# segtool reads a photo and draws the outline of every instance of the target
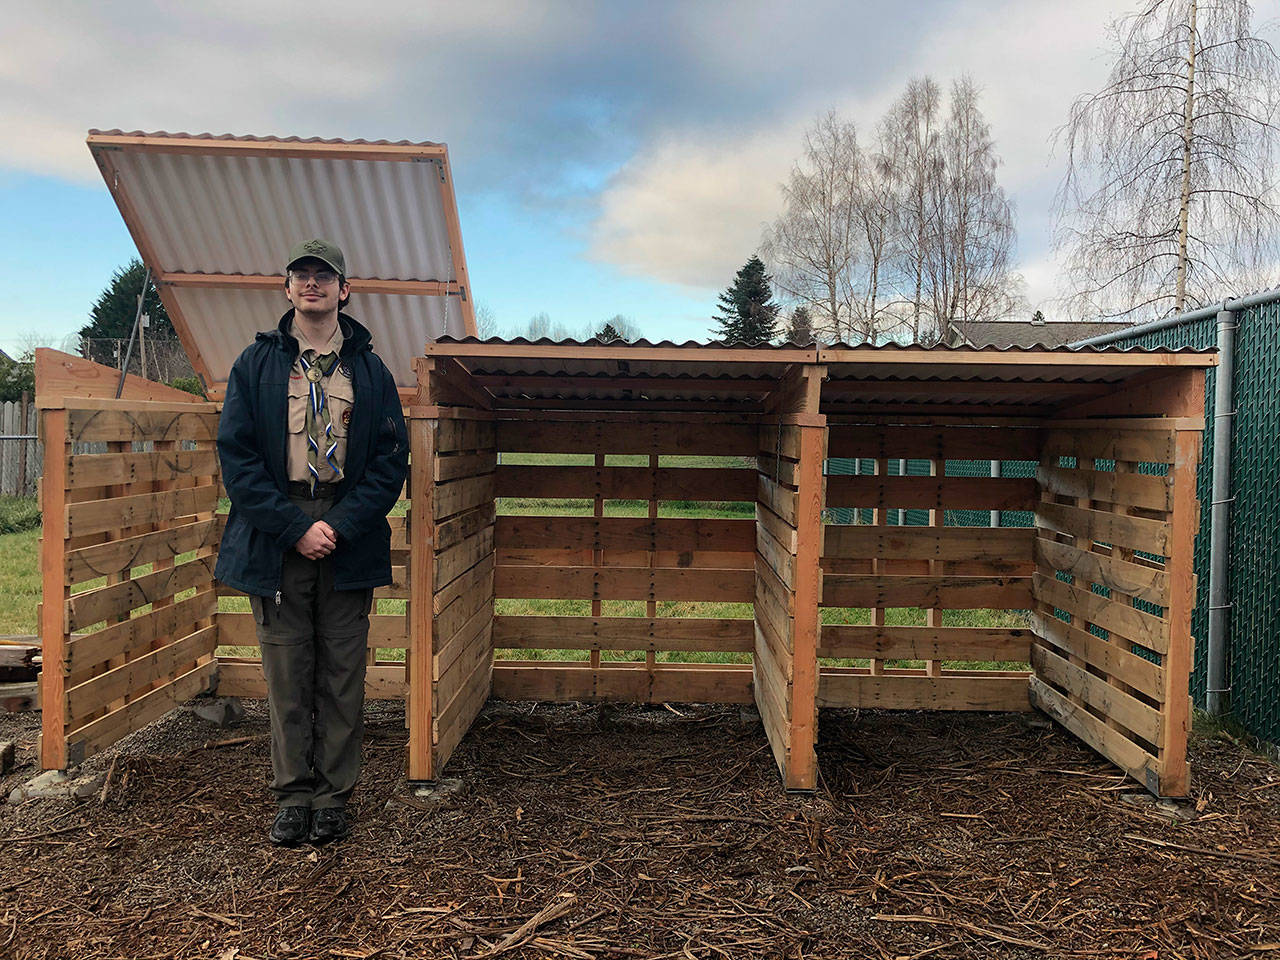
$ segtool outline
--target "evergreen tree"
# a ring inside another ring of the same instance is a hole
[[[137,311],[137,296],[141,291],[145,270],[144,265],[136,257],[114,273],[110,284],[97,299],[90,310],[91,322],[80,329],[83,355],[96,362],[111,365],[118,363],[113,344],[91,342],[98,340],[129,340]],[[145,335],[150,339],[177,340],[175,331],[153,283],[148,283],[142,310],[150,317]]]
[[[621,335],[611,322],[606,322],[602,328],[594,334],[596,340],[606,343],[616,342],[623,339]]]
[[[802,305],[796,307],[792,313],[784,335],[784,340],[789,343],[801,346],[811,345],[814,341],[811,316],[807,307]]]
[[[772,302],[771,278],[765,271],[765,264],[754,254],[736,274],[734,281],[719,297],[719,315],[713,319],[720,325],[715,335],[724,342],[754,344],[770,342],[777,336],[777,323],[778,305]]]

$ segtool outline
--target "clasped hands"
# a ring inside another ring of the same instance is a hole
[[[317,560],[329,555],[336,548],[337,534],[329,524],[322,520],[317,520],[297,542],[295,547],[298,553],[308,559]]]

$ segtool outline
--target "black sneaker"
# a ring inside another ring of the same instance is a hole
[[[309,808],[301,806],[286,806],[279,809],[270,831],[270,839],[273,844],[289,847],[295,846],[307,838],[310,826],[311,812]]]
[[[344,808],[323,808],[314,811],[308,840],[314,844],[321,845],[344,839],[350,833],[350,821]]]

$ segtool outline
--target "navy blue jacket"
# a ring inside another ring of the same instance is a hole
[[[260,333],[236,360],[230,373],[218,430],[218,451],[231,508],[219,550],[215,574],[221,582],[251,595],[272,596],[278,591],[284,553],[291,550],[314,522],[287,497],[286,428],[289,378],[300,348],[297,340],[288,333],[295,312],[291,309],[282,317],[276,330]],[[339,536],[332,558],[335,589],[365,589],[391,583],[389,511],[399,497],[407,471],[408,439],[398,394],[392,375],[371,348],[370,332],[347,314],[339,314],[344,340],[339,357],[352,370],[354,394],[343,475],[333,506],[323,518]]]

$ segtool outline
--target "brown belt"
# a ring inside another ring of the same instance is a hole
[[[298,481],[290,481],[287,488],[289,496],[311,499],[331,499],[336,498],[339,484],[326,482],[316,482],[313,493],[310,483]]]

